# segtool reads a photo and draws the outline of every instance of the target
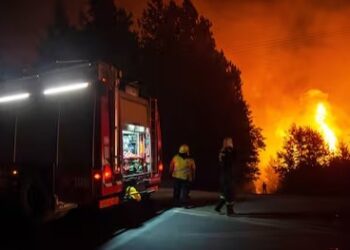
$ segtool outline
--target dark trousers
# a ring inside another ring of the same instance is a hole
[[[173,197],[174,203],[179,205],[182,204],[186,205],[188,203],[190,188],[190,183],[189,181],[176,178],[174,178],[173,195]]]
[[[234,189],[232,181],[232,180],[227,179],[223,178],[221,180],[221,192],[220,199],[216,207],[216,210],[221,210],[221,209],[226,203],[228,210],[231,210],[233,205],[234,197]]]

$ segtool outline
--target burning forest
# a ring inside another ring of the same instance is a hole
[[[346,175],[349,174],[349,153],[348,142],[343,138],[346,138],[346,128],[342,128],[338,125],[342,122],[336,114],[341,114],[341,109],[337,110],[328,99],[327,95],[319,90],[314,89],[307,92],[299,101],[299,110],[289,117],[281,117],[281,122],[275,125],[276,137],[274,150],[263,152],[261,166],[261,176],[256,182],[257,191],[262,193],[262,183],[267,183],[270,187],[270,192],[284,190],[286,185],[289,192],[299,190],[303,186],[308,189],[310,184],[315,185],[314,180],[318,179],[316,186],[329,179],[333,179],[333,183],[328,185],[327,190],[334,189],[338,192],[345,191],[346,180],[339,175],[339,171]],[[295,181],[296,175],[300,181]],[[317,189],[311,192],[318,193]],[[336,183],[338,180],[342,184]],[[302,184],[299,182],[306,182]]]

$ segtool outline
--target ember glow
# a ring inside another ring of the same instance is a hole
[[[316,114],[315,119],[318,125],[319,125],[319,129],[323,137],[331,152],[335,152],[337,148],[337,138],[335,134],[328,124],[327,123],[327,114],[328,116],[327,110],[324,104],[320,102],[317,106]]]

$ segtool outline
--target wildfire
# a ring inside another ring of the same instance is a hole
[[[319,132],[323,138],[329,150],[334,154],[338,154],[339,138],[344,138],[344,134],[339,125],[339,121],[344,121],[344,116],[339,110],[338,106],[333,106],[331,111],[331,104],[328,99],[328,94],[316,89],[311,89],[302,96],[293,108],[285,109],[284,110],[283,116],[278,113],[271,113],[275,119],[275,122],[265,129],[267,136],[266,142],[267,146],[266,151],[261,153],[261,162],[259,166],[261,173],[260,178],[255,183],[257,192],[262,193],[262,183],[264,182],[268,184],[268,192],[274,192],[278,187],[279,176],[274,173],[272,167],[274,158],[283,145],[283,141],[288,132],[288,130],[293,123],[299,126],[307,126]],[[350,142],[350,135],[348,139]]]
[[[316,111],[315,120],[319,127],[319,129],[324,138],[324,139],[330,150],[330,151],[335,152],[337,148],[337,138],[334,132],[327,123],[327,115],[328,115],[326,107],[321,101],[320,103],[318,103]]]

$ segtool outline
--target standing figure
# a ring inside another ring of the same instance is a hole
[[[266,182],[263,182],[262,185],[262,192],[263,194],[267,194],[267,186]]]
[[[236,158],[236,152],[233,146],[232,138],[228,137],[223,140],[223,146],[219,154],[220,181],[220,187],[221,191],[220,200],[216,207],[215,206],[215,211],[220,213],[223,206],[226,204],[226,211],[228,216],[235,214],[233,209],[234,193],[234,178],[233,174],[234,162]]]
[[[191,183],[194,181],[195,175],[195,164],[194,160],[190,156],[189,152],[189,148],[187,145],[183,145],[179,148],[179,152],[173,158],[170,164],[170,173],[174,181],[173,194],[173,200],[175,206],[179,206],[183,205],[186,206],[188,205],[190,188]]]

